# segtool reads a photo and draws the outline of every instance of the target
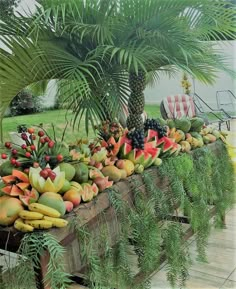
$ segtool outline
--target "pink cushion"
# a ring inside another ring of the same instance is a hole
[[[176,94],[178,95],[174,95],[166,97],[163,101],[164,107],[168,118],[180,118],[183,116],[187,116],[191,118],[195,116],[196,116],[195,107],[193,100],[193,98],[191,96],[183,94]]]

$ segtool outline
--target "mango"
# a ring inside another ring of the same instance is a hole
[[[42,204],[52,208],[58,211],[61,215],[62,216],[65,214],[66,210],[66,208],[63,199],[60,194],[59,194],[52,192],[44,192],[40,197],[38,201],[39,204]]]
[[[64,194],[63,199],[65,201],[70,201],[73,205],[74,206],[78,206],[80,204],[81,200],[81,194],[82,190],[80,190],[80,192],[77,190],[72,188],[72,189],[69,190]]]
[[[111,165],[113,166],[107,166],[102,169],[102,172],[104,176],[108,176],[109,181],[111,181],[118,182],[121,178],[121,173],[119,169],[115,166]]]
[[[13,224],[16,219],[17,219],[20,212],[24,210],[23,206],[20,200],[16,198],[6,196],[2,196],[1,198],[0,196],[0,225],[4,226],[8,226]]]

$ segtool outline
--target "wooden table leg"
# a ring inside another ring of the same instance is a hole
[[[50,289],[51,287],[49,285],[45,284],[43,280],[44,280],[45,277],[47,272],[47,268],[50,256],[48,252],[49,251],[45,251],[43,255],[40,258],[40,271],[39,269],[36,273],[37,287],[37,289]]]

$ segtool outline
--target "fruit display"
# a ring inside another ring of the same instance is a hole
[[[118,123],[107,121],[98,126],[98,138],[91,141],[85,139],[79,140],[73,145],[69,145],[53,140],[40,128],[37,134],[35,129],[31,128],[21,134],[21,138],[25,143],[18,145],[9,142],[5,143],[6,150],[1,156],[4,161],[0,167],[0,226],[13,226],[17,230],[29,233],[35,230],[55,228],[61,228],[67,225],[66,215],[82,203],[90,202],[100,193],[109,188],[115,183],[125,179],[135,173],[140,175],[147,168],[151,166],[160,166],[166,157],[174,157],[181,153],[189,153],[193,150],[214,142],[219,139],[225,143],[225,132],[221,132],[210,126],[204,126],[202,119],[196,118],[189,119],[185,118],[164,121],[164,119],[146,119],[143,129],[123,130]]]

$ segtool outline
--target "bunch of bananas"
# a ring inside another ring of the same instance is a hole
[[[35,230],[33,229],[48,229],[54,227],[60,228],[65,227],[68,223],[69,222],[61,218],[60,217],[60,213],[56,210],[47,206],[37,203],[33,203],[29,205],[29,211],[27,210],[22,210],[19,214],[19,218],[15,221],[14,225],[15,229],[16,229],[22,232],[31,232]]]

